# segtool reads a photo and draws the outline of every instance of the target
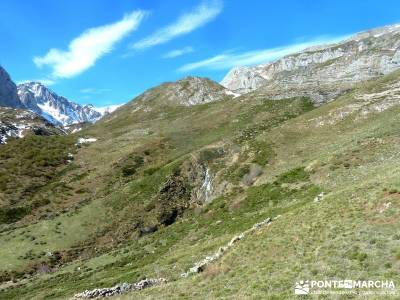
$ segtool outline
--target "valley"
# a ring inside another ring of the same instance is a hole
[[[232,78],[227,86],[206,78],[191,76],[152,88],[93,123],[75,124],[81,130],[67,131],[57,122],[52,122],[20,107],[0,109],[0,132],[7,122],[18,128],[20,120],[15,114],[32,114],[33,130],[8,134],[0,150],[0,299],[70,299],[80,292],[126,283],[133,284],[145,279],[167,279],[146,288],[128,291],[111,299],[169,299],[290,299],[293,295],[293,284],[299,280],[317,278],[358,278],[400,280],[400,236],[398,231],[400,216],[400,125],[398,116],[400,112],[399,27],[395,25],[362,34],[343,43],[307,50],[269,64],[267,70],[298,57],[308,62],[297,68],[280,71],[270,80],[249,78]],[[184,277],[184,273],[244,232],[243,236],[223,251],[223,255]],[[311,71],[316,70],[338,80],[318,82]],[[332,49],[348,54],[331,62]],[[329,58],[309,63],[304,57],[316,57],[315,51],[323,51],[316,56]],[[347,78],[355,73],[362,74],[350,83]],[[372,52],[374,60],[365,60]],[[360,49],[355,41],[367,48]],[[379,64],[377,72],[370,70]],[[348,65],[356,67],[349,72]]]

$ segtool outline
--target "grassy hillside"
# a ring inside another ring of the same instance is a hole
[[[56,191],[51,202],[30,210],[28,214],[1,225],[0,241],[1,299],[65,299],[82,290],[108,286],[121,282],[135,282],[144,277],[166,277],[170,283],[122,296],[121,299],[165,299],[244,298],[269,298],[284,299],[292,297],[294,281],[317,278],[391,279],[399,281],[398,269],[400,265],[400,237],[398,233],[400,188],[398,163],[400,145],[397,97],[400,73],[394,73],[381,79],[362,84],[326,105],[315,108],[304,98],[270,101],[254,94],[195,106],[155,105],[139,101],[126,105],[96,124],[75,135],[60,138],[69,146],[69,140],[80,137],[96,137],[97,141],[74,150],[73,164],[55,166],[54,176],[35,192],[35,197],[46,195],[46,189]],[[259,221],[280,215],[277,219],[241,240],[217,261],[209,265],[202,273],[181,279],[180,274]],[[208,194],[202,188],[207,172],[212,178],[212,192]],[[65,191],[55,188],[53,179],[67,187]],[[2,209],[9,209],[16,204],[3,203]],[[313,201],[322,191],[324,195],[319,202]]]

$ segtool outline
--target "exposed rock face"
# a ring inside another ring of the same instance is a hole
[[[232,97],[232,95],[228,95],[225,88],[219,84],[207,78],[193,77],[188,77],[174,82],[168,82],[147,91],[138,97],[139,102],[137,103],[148,104],[153,103],[171,105],[180,105],[189,106],[207,103],[220,100],[226,97]]]
[[[245,93],[259,89],[266,95],[274,99],[288,98],[294,95],[309,96],[317,104],[325,102],[351,86],[355,83],[371,79],[392,72],[400,67],[400,24],[376,29],[360,33],[342,42],[330,45],[308,48],[301,52],[286,56],[274,62],[248,68],[237,68],[228,73],[221,83],[227,88],[234,92]]]
[[[59,125],[68,125],[76,123],[89,122],[93,122],[100,118],[102,114],[94,109],[94,107],[90,105],[85,105],[83,106],[70,101],[65,98],[58,95],[40,83],[36,82],[32,82],[18,85],[18,94],[22,103],[25,107],[42,116],[52,123]]]
[[[221,82],[221,86],[222,85],[230,89],[234,92],[244,94],[242,93],[247,93],[256,89],[263,85],[265,82],[265,78],[258,73],[256,69],[249,67],[236,67],[229,71],[229,72],[224,78]]]
[[[185,161],[181,168],[172,173],[160,188],[158,199],[158,209],[157,218],[160,224],[169,225],[175,222],[177,218],[183,214],[183,212],[193,204],[200,205],[213,200],[216,194],[213,189],[213,175],[210,170],[205,164],[201,163],[193,157],[191,160]]]
[[[400,104],[400,82],[398,78],[400,74],[400,70],[399,70],[386,77],[384,80],[380,80],[374,81],[369,89],[355,89],[345,97],[351,97],[352,101],[347,104],[341,106],[333,109],[327,114],[314,119],[309,120],[310,124],[319,127],[336,124],[346,118],[350,117],[356,120],[365,118],[370,114],[382,112]]]
[[[3,106],[15,108],[21,108],[25,107],[23,105],[20,101],[17,92],[17,87],[15,84],[11,79],[9,75],[5,70],[5,69],[0,66],[0,106]]]
[[[41,135],[46,135],[63,134],[63,131],[55,127],[50,123],[41,117],[34,113],[26,110],[9,108],[7,107],[0,107],[0,144],[5,144],[9,139],[16,138],[21,138],[28,134]]]

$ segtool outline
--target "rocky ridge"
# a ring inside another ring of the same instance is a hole
[[[356,83],[381,76],[400,68],[400,24],[375,29],[357,34],[350,38],[336,44],[319,46],[306,49],[301,52],[286,56],[274,62],[251,67],[241,67],[231,70],[221,82],[222,85],[234,92],[243,94],[256,90],[260,93],[273,99],[289,98],[295,95],[309,96],[317,104],[321,104],[335,97],[343,91],[351,87]]]
[[[190,76],[175,82],[167,82],[149,90],[137,97],[137,103],[143,105],[155,103],[166,105],[178,105],[189,106],[207,103],[217,101],[227,97],[233,97],[228,92],[228,90],[221,85],[207,78],[195,77]]]
[[[310,123],[317,127],[321,127],[335,124],[348,117],[352,116],[355,120],[367,118],[369,114],[382,112],[400,104],[400,82],[395,79],[393,80],[387,80],[382,82],[378,82],[378,85],[372,88],[368,92],[356,90],[351,94],[352,102],[333,110],[327,115],[323,117],[322,116],[310,120]],[[397,72],[398,75],[400,71],[393,72],[394,79]]]

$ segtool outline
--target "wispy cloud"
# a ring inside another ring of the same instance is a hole
[[[97,95],[106,93],[111,91],[111,89],[105,88],[98,89],[96,88],[85,88],[80,90],[81,93],[91,95]]]
[[[240,53],[234,52],[226,52],[203,60],[186,64],[179,68],[178,71],[183,72],[188,72],[197,69],[224,70],[239,66],[249,66],[263,63],[267,63],[278,59],[286,55],[292,54],[313,46],[336,43],[348,37],[349,36],[339,36],[335,37],[321,37],[305,42],[297,43],[281,47],[249,51]]]
[[[77,75],[95,65],[96,61],[107,53],[111,52],[115,44],[137,28],[146,14],[144,11],[138,10],[124,16],[121,20],[114,23],[88,29],[79,36],[71,41],[66,51],[57,49],[50,49],[46,55],[34,57],[33,62],[39,67],[46,65],[52,67],[52,75],[57,78],[69,78]]]
[[[184,14],[179,17],[175,22],[157,31],[151,35],[133,44],[131,48],[138,49],[143,49],[151,47],[156,45],[165,43],[174,38],[180,36],[187,34],[213,20],[222,10],[222,1],[218,0],[213,0],[211,1],[204,2],[197,7],[192,11]]]
[[[168,52],[162,57],[165,58],[173,58],[177,57],[190,53],[194,52],[194,50],[193,48],[188,46],[181,49],[176,49]]]
[[[42,79],[23,80],[17,81],[17,84],[21,84],[33,82],[39,82],[43,84],[43,85],[50,86],[56,83],[56,81],[51,79],[46,78],[42,78]]]

